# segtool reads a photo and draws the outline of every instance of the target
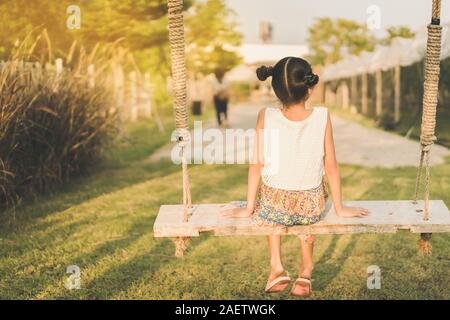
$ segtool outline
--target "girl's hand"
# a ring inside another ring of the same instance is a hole
[[[250,209],[245,207],[245,208],[238,207],[236,208],[229,209],[221,212],[221,216],[227,218],[244,218],[249,217],[253,215],[253,210]]]
[[[369,215],[369,210],[359,207],[343,207],[339,210],[336,210],[336,213],[338,217],[345,217],[343,218],[350,217],[364,217]]]

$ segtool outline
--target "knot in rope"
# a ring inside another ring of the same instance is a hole
[[[181,147],[185,147],[190,144],[191,138],[191,134],[189,130],[185,128],[177,128],[176,131],[176,140],[179,146]]]

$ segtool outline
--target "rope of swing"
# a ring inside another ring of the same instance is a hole
[[[177,138],[178,144],[181,149],[182,172],[183,186],[183,200],[184,208],[183,221],[188,222],[188,211],[192,204],[186,154],[186,149],[189,145],[190,137],[188,126],[187,93],[187,86],[186,81],[187,77],[185,55],[185,40],[183,14],[183,0],[168,0],[169,41],[170,45],[171,68],[172,74],[172,84],[175,122],[177,133]]]
[[[431,148],[436,140],[435,132],[436,120],[436,109],[438,101],[438,96],[440,69],[441,41],[442,33],[442,27],[440,23],[441,0],[433,0],[432,7],[432,20],[428,27],[428,34],[426,55],[425,62],[425,74],[423,100],[423,105],[421,131],[420,139],[421,147],[421,154],[417,174],[415,188],[415,195],[414,200],[417,204],[423,168],[425,167],[424,200],[424,209],[423,220],[429,221],[429,198],[431,178],[430,175],[430,165],[429,161]],[[431,248],[429,241],[432,234],[422,234],[420,242],[423,253],[431,253]]]

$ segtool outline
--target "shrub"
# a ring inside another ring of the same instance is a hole
[[[382,115],[377,122],[377,125],[387,131],[392,131],[396,129],[396,124],[394,120],[393,115],[388,111],[384,111]]]
[[[48,190],[78,174],[85,172],[99,161],[101,151],[115,130],[115,116],[108,111],[111,101],[109,92],[101,86],[90,89],[86,78],[74,76],[69,70],[58,75],[53,72],[26,65],[17,60],[13,60],[3,64],[0,70],[0,205],[3,207],[12,205],[20,198]]]

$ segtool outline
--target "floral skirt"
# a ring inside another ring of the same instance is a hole
[[[325,183],[323,183],[315,189],[295,191],[278,189],[262,184],[259,189],[253,218],[256,223],[261,226],[281,226],[288,227],[298,225],[306,225],[313,224],[319,221],[324,210],[326,201],[328,194],[325,187]]]

